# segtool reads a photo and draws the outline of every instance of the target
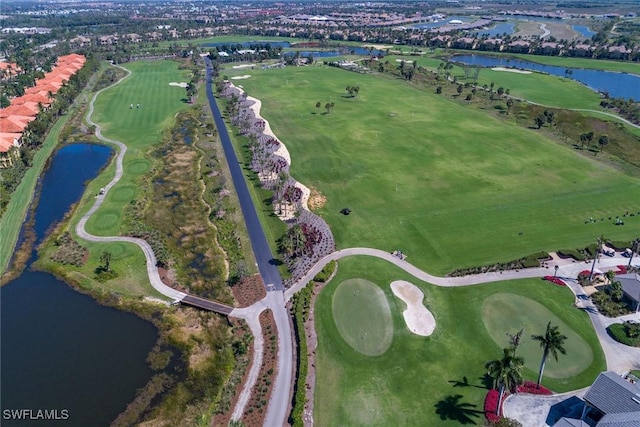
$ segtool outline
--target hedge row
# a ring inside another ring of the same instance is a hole
[[[293,427],[302,427],[304,424],[303,416],[306,399],[306,388],[305,386],[308,369],[307,344],[304,326],[307,319],[311,302],[312,290],[313,283],[309,282],[306,287],[294,295],[292,303],[294,322],[294,327],[298,343],[298,353],[297,357],[298,363],[297,375],[294,393],[291,416],[289,421]]]

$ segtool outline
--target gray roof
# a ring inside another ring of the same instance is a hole
[[[563,417],[554,424],[553,427],[591,427],[587,423],[581,420],[564,417]]]
[[[585,401],[605,414],[610,414],[634,412],[640,411],[640,387],[627,381],[614,372],[608,371],[600,374],[584,396]],[[634,427],[640,426],[640,422],[637,422]]]
[[[640,411],[635,412],[620,413],[608,414],[606,415],[598,422],[597,427],[640,427]]]
[[[629,273],[631,274],[617,275],[615,280],[619,281],[621,283],[623,292],[629,297],[635,301],[640,301],[640,275],[637,273]]]

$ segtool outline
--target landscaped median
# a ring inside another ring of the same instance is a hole
[[[497,423],[503,417],[502,410],[502,404],[500,406],[500,413],[498,413],[498,409],[499,391],[495,389],[491,389],[486,393],[484,404],[484,410],[486,419],[492,423]],[[524,393],[538,395],[551,395],[552,391],[543,386],[539,386],[535,383],[530,381],[526,381],[517,387],[516,393]],[[510,394],[505,393],[502,399],[502,403]]]

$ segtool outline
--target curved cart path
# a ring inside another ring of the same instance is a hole
[[[157,267],[157,259],[151,247],[145,240],[137,238],[120,236],[96,236],[87,232],[85,228],[87,222],[91,217],[102,205],[108,193],[117,183],[121,178],[123,174],[123,159],[128,147],[119,141],[105,137],[101,134],[101,126],[92,121],[91,117],[94,111],[94,103],[97,98],[104,90],[112,88],[130,76],[132,72],[123,67],[119,67],[127,72],[127,75],[112,85],[97,92],[93,97],[89,105],[89,110],[86,117],[88,124],[96,127],[95,135],[101,140],[117,146],[119,150],[116,160],[116,171],[112,180],[104,187],[104,191],[96,197],[94,204],[82,217],[79,221],[76,227],[76,233],[81,238],[93,242],[126,242],[138,245],[142,250],[145,256],[148,276],[151,284],[159,293],[177,302],[182,300],[188,294],[176,290],[164,284],[160,278]]]

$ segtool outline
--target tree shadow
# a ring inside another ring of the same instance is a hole
[[[271,265],[278,266],[283,265],[283,262],[279,259],[274,258],[270,260],[267,262]]]
[[[462,381],[458,380],[449,380],[448,382],[452,384],[454,388],[455,387],[473,387],[481,389],[486,389],[488,388],[484,385],[484,381],[481,377],[482,382],[483,381],[481,385],[475,384],[471,384],[466,376],[462,377]]]
[[[489,390],[493,388],[493,382],[494,382],[493,378],[489,375],[485,373],[483,377],[478,378],[484,386],[485,389]]]
[[[476,425],[474,418],[478,418],[485,412],[475,409],[477,405],[459,401],[464,397],[461,395],[449,395],[434,405],[436,408],[436,412],[440,417],[441,420],[450,420],[457,421],[459,424],[464,425],[471,424]]]

